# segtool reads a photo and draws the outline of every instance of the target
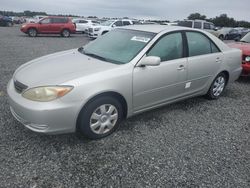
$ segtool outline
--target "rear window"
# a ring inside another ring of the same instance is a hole
[[[182,21],[178,23],[178,26],[188,27],[192,28],[192,21]]]

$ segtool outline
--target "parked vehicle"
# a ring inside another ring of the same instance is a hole
[[[63,17],[58,17],[50,16],[40,20],[38,23],[29,23],[23,24],[20,30],[25,33],[29,35],[31,37],[36,37],[38,33],[39,34],[59,34],[63,37],[69,37],[71,33],[75,33],[75,26],[71,21],[69,18]]]
[[[228,34],[225,35],[225,40],[239,40],[249,32],[250,30],[245,28],[233,28],[235,29],[231,29]]]
[[[250,32],[248,33],[241,39],[237,42],[233,43],[229,43],[228,45],[233,48],[238,48],[238,49],[242,50],[242,66],[243,70],[242,72],[242,76],[250,76]]]
[[[199,95],[205,95],[210,99],[218,99],[227,85],[237,79],[241,72],[241,50],[230,48],[216,37],[204,31],[174,26],[154,25],[135,25],[113,30],[97,39],[80,48],[56,53],[30,61],[17,69],[9,83],[7,89],[12,113],[16,119],[23,123],[26,127],[34,131],[44,133],[56,133],[80,131],[85,136],[94,139],[105,137],[113,132],[118,126],[122,119],[163,105]]]
[[[88,33],[86,32],[88,32],[88,28],[90,28],[92,26],[98,25],[101,23],[99,22],[94,20],[90,20],[79,18],[75,18],[77,19],[73,19],[72,21],[76,26],[76,32]]]
[[[222,40],[224,40],[226,35],[230,34],[228,33],[234,28],[227,27],[223,27],[225,28],[222,28],[218,30],[216,30],[218,31],[214,33],[215,36]]]
[[[111,30],[112,30],[117,27],[125,26],[129,25],[133,25],[133,21],[131,20],[125,19],[121,19],[123,20],[110,20],[100,23],[100,25],[96,25],[96,26],[89,27],[88,34],[89,37],[92,38],[96,38],[110,31]]]
[[[7,26],[8,27],[13,26],[13,22],[11,18],[6,16],[1,16],[0,14],[0,26]]]
[[[217,31],[216,30],[214,24],[210,22],[208,22],[204,20],[186,20],[178,22],[178,26],[180,26],[199,29],[205,30],[213,34]]]

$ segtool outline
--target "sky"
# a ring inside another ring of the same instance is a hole
[[[17,11],[21,12],[25,10],[38,11],[42,11],[51,14],[73,14],[81,16],[115,17],[126,17],[143,19],[161,19],[173,21],[185,19],[191,13],[198,12],[205,15],[210,18],[226,13],[229,17],[233,17],[237,20],[243,20],[250,21],[249,0],[40,0],[0,0],[0,10]]]

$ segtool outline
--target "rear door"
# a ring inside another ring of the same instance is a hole
[[[60,33],[62,30],[64,26],[64,23],[65,25],[68,21],[68,19],[66,18],[52,18],[51,29],[51,33]]]
[[[187,59],[184,54],[183,37],[182,32],[177,32],[175,33],[167,34],[161,37],[149,51],[144,55],[149,56],[156,56],[161,58],[161,64],[157,66],[135,67],[133,75],[133,100],[134,110],[136,111],[166,102],[166,101],[177,98],[183,95],[185,86],[185,82],[187,78]]]
[[[186,87],[186,93],[193,93],[198,92],[205,88],[209,82],[208,81],[215,76],[220,68],[221,64],[223,60],[223,55],[222,53],[216,45],[204,34],[200,32],[192,31],[191,31],[186,32],[186,33],[188,48],[188,81],[187,83],[189,87]]]

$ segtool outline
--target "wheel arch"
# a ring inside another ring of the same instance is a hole
[[[229,71],[225,70],[222,71],[218,74],[224,73],[226,76],[226,83],[227,85],[230,78],[230,76]]]
[[[38,34],[38,29],[35,27],[32,26],[27,29],[27,34],[29,30],[32,29],[36,30]]]
[[[88,104],[95,100],[96,99],[100,97],[109,96],[113,97],[119,101],[121,103],[123,112],[123,118],[126,118],[128,113],[128,105],[126,100],[124,96],[118,92],[114,91],[104,91],[106,92],[99,93],[95,95],[88,99],[86,103],[84,103],[77,115],[76,123],[76,125],[79,119],[79,115],[81,114],[82,110],[84,110]]]

